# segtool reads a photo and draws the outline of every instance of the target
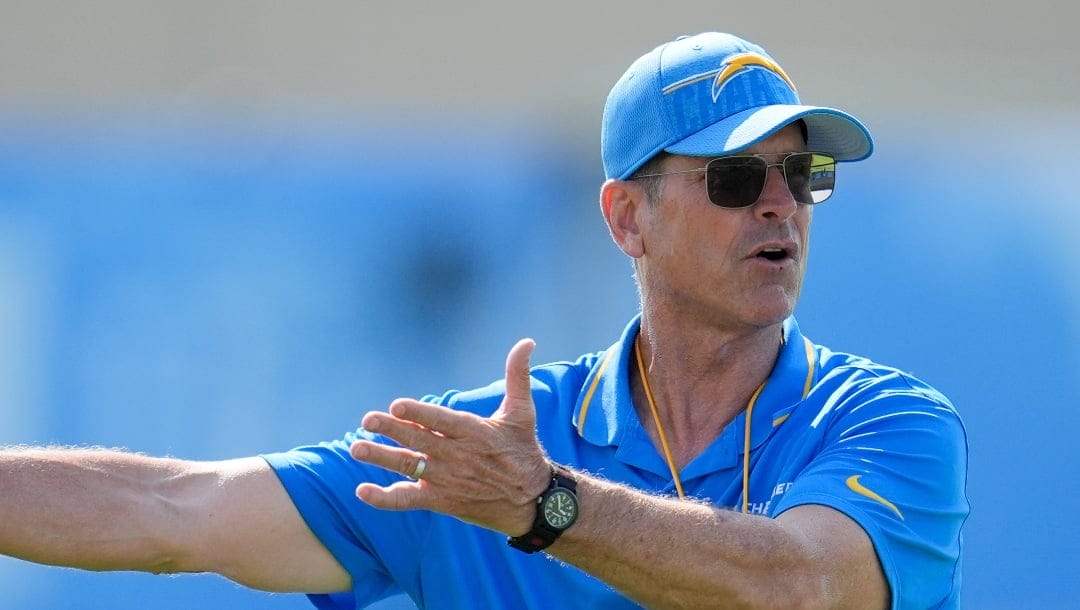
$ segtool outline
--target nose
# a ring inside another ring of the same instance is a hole
[[[761,194],[753,207],[756,214],[766,218],[774,218],[785,220],[791,217],[798,210],[798,205],[795,201],[787,184],[782,165],[773,165],[768,168],[766,176],[766,182]]]

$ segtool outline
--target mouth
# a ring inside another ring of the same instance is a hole
[[[764,248],[756,254],[756,257],[776,262],[783,260],[790,257],[789,253],[784,248]]]
[[[775,263],[779,263],[794,259],[796,250],[793,244],[770,244],[758,248],[753,254],[752,258]]]

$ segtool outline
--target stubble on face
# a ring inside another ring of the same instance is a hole
[[[641,260],[640,271],[643,297],[673,314],[696,317],[711,325],[760,328],[775,325],[791,315],[800,294],[805,271],[812,207],[794,203],[778,168],[771,168],[763,193],[756,204],[743,209],[725,209],[708,202],[704,173],[677,174],[665,177],[660,199],[648,212],[645,260]],[[790,126],[741,154],[763,154],[774,164],[787,153],[806,149],[798,129]],[[708,159],[674,156],[663,171],[679,171],[703,167]]]

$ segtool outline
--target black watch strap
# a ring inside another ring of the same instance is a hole
[[[576,493],[576,482],[569,472],[555,465],[552,470],[552,479],[547,489],[537,498],[536,505],[537,512],[531,531],[516,537],[508,537],[507,542],[509,546],[527,553],[535,553],[548,547],[576,520],[578,508]],[[546,502],[558,501],[562,507],[570,511],[569,517],[558,525],[551,524],[545,516]]]

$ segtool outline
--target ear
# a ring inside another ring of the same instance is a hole
[[[600,194],[600,207],[612,238],[622,251],[632,258],[639,258],[644,255],[644,243],[639,222],[639,214],[645,206],[645,193],[636,181],[609,179],[603,184]]]

